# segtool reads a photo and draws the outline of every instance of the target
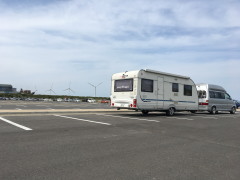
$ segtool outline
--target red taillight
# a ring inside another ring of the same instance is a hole
[[[137,106],[137,99],[133,99],[133,105],[132,105],[135,109]]]
[[[199,105],[208,105],[210,103],[207,102],[205,103],[199,103]]]
[[[111,106],[114,106],[114,103],[111,103]]]

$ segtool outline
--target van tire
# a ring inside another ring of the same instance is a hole
[[[217,112],[216,107],[214,105],[211,109],[210,113],[212,114],[216,114]]]
[[[230,112],[231,114],[235,114],[236,110],[235,106],[234,108],[233,106]]]
[[[175,112],[175,108],[171,107],[166,111],[166,115],[169,116],[173,116]]]
[[[142,110],[142,114],[144,115],[148,115],[149,111],[145,110]]]

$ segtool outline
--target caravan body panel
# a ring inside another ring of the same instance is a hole
[[[198,102],[197,91],[194,83],[189,77],[167,73],[147,69],[143,70],[125,72],[113,74],[112,78],[111,97],[111,106],[120,109],[129,109],[147,111],[165,111],[172,107],[177,111],[186,110],[191,110],[193,111],[198,110]]]

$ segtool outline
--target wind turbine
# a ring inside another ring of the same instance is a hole
[[[35,89],[34,92],[32,92],[33,95],[36,94],[37,90],[38,91],[35,85]]]
[[[53,91],[52,86],[53,88],[53,84],[52,82],[51,88],[49,90],[45,90],[50,92],[50,96],[52,92],[55,94],[57,94]]]
[[[68,95],[70,95],[70,92],[74,93],[74,91],[70,88],[71,82],[69,82],[69,88],[68,88],[62,91],[68,91]]]
[[[95,98],[96,96],[96,88],[104,82],[99,83],[98,85],[94,85],[90,83],[87,83],[90,85],[94,87],[95,89]]]

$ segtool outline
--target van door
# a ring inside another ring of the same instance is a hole
[[[225,93],[225,108],[224,106],[225,110],[231,110],[232,106],[233,108],[234,103],[229,94]]]
[[[163,109],[164,105],[164,82],[162,77],[158,77],[158,81],[157,85],[158,83],[157,92],[157,97],[158,101],[157,102],[159,103],[157,104],[159,109]]]

